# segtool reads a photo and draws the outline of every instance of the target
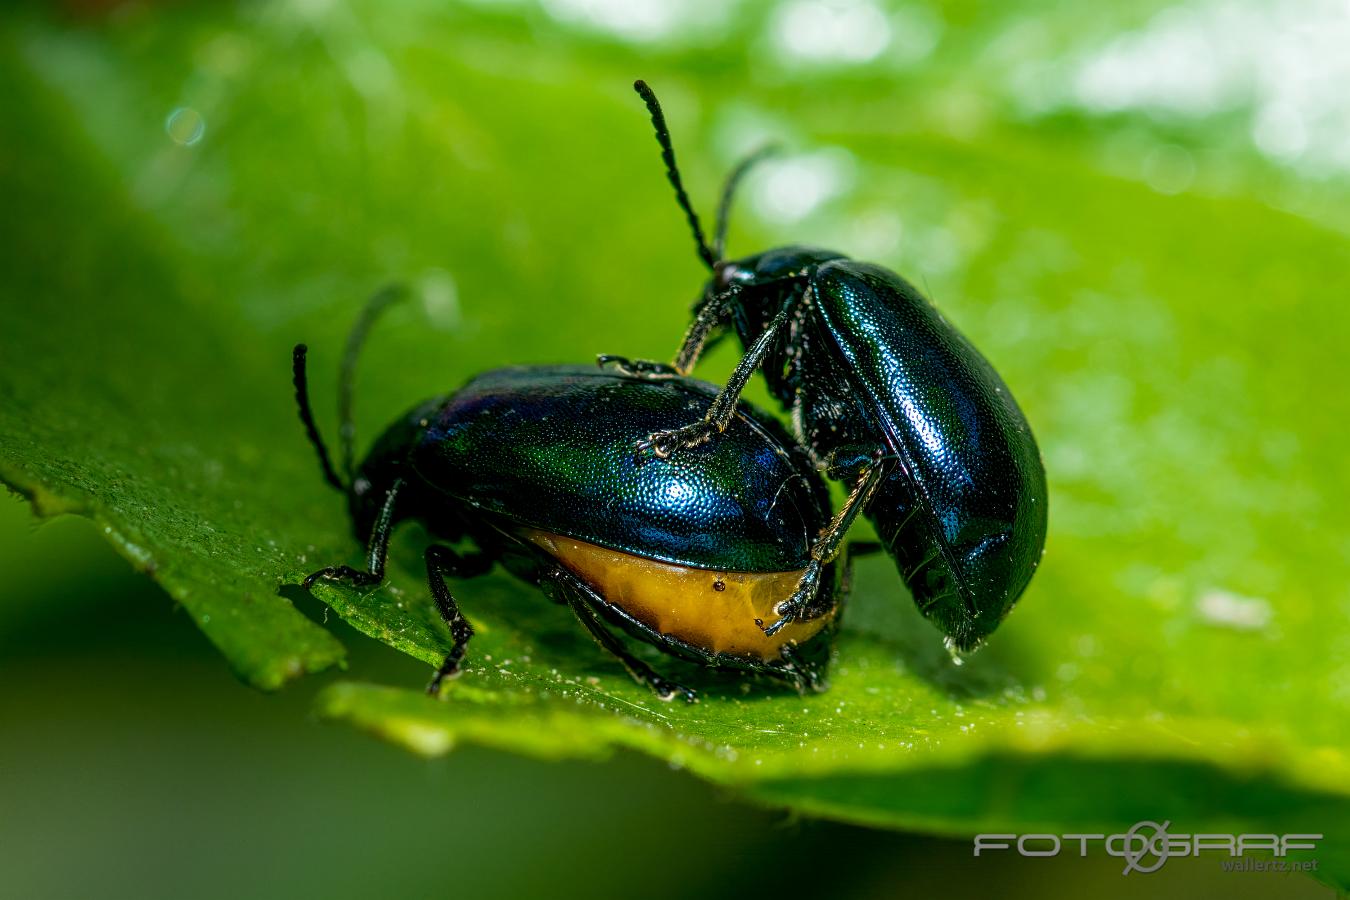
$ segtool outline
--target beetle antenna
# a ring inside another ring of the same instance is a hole
[[[636,80],[633,87],[647,106],[665,164],[667,176],[676,194],[677,201],[684,212],[696,243],[699,257],[711,270],[716,266],[717,256],[708,245],[699,219],[693,208],[683,184],[676,161],[673,146],[663,112],[653,91],[643,80]]]
[[[302,343],[296,345],[293,350],[293,381],[300,418],[305,427],[307,437],[315,449],[326,481],[336,489],[345,493],[348,488],[339,477],[333,466],[327,449],[318,430],[309,400],[306,362],[307,346]]]
[[[781,148],[775,144],[767,144],[749,154],[738,163],[728,176],[724,185],[718,208],[714,242],[711,250],[718,260],[724,258],[731,205],[740,183],[752,168],[763,160],[780,152]]]
[[[349,334],[340,368],[338,389],[339,439],[342,466],[349,486],[353,482],[355,473],[355,429],[353,407],[355,372],[359,356],[371,328],[387,308],[407,295],[407,287],[401,284],[391,284],[377,291],[366,304]]]

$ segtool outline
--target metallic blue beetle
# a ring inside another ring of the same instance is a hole
[[[944,632],[949,648],[958,653],[974,649],[996,628],[1027,586],[1041,559],[1047,526],[1047,491],[1043,467],[1032,431],[1007,386],[985,358],[910,284],[890,270],[818,248],[790,246],[735,260],[724,259],[727,212],[736,186],[758,154],[735,168],[723,192],[714,242],[709,246],[683,187],[664,117],[652,91],[640,80],[635,86],[650,111],[670,181],[693,232],[700,257],[712,272],[673,366],[606,356],[600,362],[653,379],[689,374],[708,344],[732,326],[747,352],[704,417],[683,427],[655,431],[638,446],[662,459],[698,446],[724,431],[738,397],[756,368],[763,371],[772,395],[791,413],[798,440],[810,451],[818,467],[851,486],[848,501],[814,546],[813,560],[796,593],[778,606],[779,618],[765,627],[771,633],[809,615],[809,601],[824,565],[838,553],[844,536],[860,511],[872,522],[920,610]]]
[[[830,518],[829,491],[779,423],[743,404],[733,410],[721,441],[668,460],[638,460],[632,445],[653,431],[673,428],[705,411],[718,388],[689,378],[654,382],[583,367],[552,366],[499,369],[479,375],[458,391],[420,404],[384,431],[361,466],[354,466],[351,387],[355,358],[371,321],[394,295],[378,295],[352,333],[341,380],[343,476],[334,468],[315,425],[308,399],[304,344],[294,348],[293,373],[299,410],[328,482],[347,496],[356,535],[368,548],[368,569],[330,566],[305,578],[306,588],[321,579],[367,585],[381,583],[392,529],[401,520],[418,519],[441,542],[471,541],[478,551],[463,555],[444,542],[427,548],[425,558],[431,591],[452,638],[452,647],[427,690],[436,693],[442,680],[458,673],[472,630],[444,579],[484,574],[496,561],[570,608],[601,645],[664,700],[695,693],[631,655],[611,629],[616,627],[670,654],[712,667],[761,673],[788,681],[799,689],[820,689],[843,599],[845,566],[828,570],[809,602],[809,618],[771,636],[756,625],[795,589],[812,563],[811,543]]]

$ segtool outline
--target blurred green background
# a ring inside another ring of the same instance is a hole
[[[970,861],[968,843],[806,821],[750,807],[664,763],[624,751],[608,763],[534,762],[469,746],[430,764],[308,716],[321,675],[267,697],[238,686],[192,622],[251,680],[264,685],[335,662],[341,649],[271,595],[277,581],[353,549],[294,424],[283,363],[292,340],[311,342],[320,397],[363,296],[388,279],[410,280],[423,303],[393,313],[363,375],[357,413],[366,436],[410,402],[499,364],[583,360],[599,352],[668,358],[701,278],[630,80],[647,77],[663,97],[690,188],[706,215],[719,178],[742,153],[770,139],[788,150],[749,181],[732,228],[732,254],[790,241],[817,242],[893,267],[923,287],[1004,373],[1038,432],[1052,485],[1051,540],[1043,573],[992,645],[961,674],[945,669],[934,635],[897,600],[888,563],[864,567],[833,694],[802,710],[743,709],[747,723],[787,725],[788,739],[730,734],[737,710],[677,711],[687,732],[743,753],[737,778],[759,753],[777,772],[761,799],[833,804],[834,814],[959,834],[982,822],[1134,821],[1142,809],[1322,828],[1344,848],[1350,653],[1346,344],[1350,334],[1350,12],[1338,2],[1052,3],[598,0],[360,3],[295,0],[236,4],[78,2],[10,5],[0,17],[0,172],[6,196],[0,304],[0,464],[45,512],[87,511],[107,530],[68,517],[32,533],[20,502],[0,505],[0,675],[0,895],[144,896],[469,891],[481,896],[838,890],[841,896],[988,892],[1042,896],[1141,891],[1114,861]],[[981,751],[1077,751],[1125,761],[1155,753],[1214,765],[1224,777],[1131,782],[1108,767],[1077,798],[983,769],[953,801],[817,790],[791,732],[811,729],[822,759],[881,766],[916,744],[957,773]],[[498,578],[465,606],[484,631],[455,716],[563,663],[604,678],[603,697],[642,699],[530,594]],[[1225,874],[1207,859],[1173,861],[1145,884],[1152,894],[1324,895],[1311,879]],[[348,674],[368,682],[415,687],[426,670],[312,607],[348,651]],[[412,610],[367,617],[325,594],[340,613],[404,651],[435,659],[439,639]],[[482,658],[540,648],[519,677]],[[423,590],[406,550],[393,579],[407,595]],[[179,606],[114,555],[105,538],[167,586]],[[699,373],[717,379],[735,358],[726,346]],[[715,777],[721,761],[691,750],[691,768]],[[1022,736],[1024,711],[1043,727]]]

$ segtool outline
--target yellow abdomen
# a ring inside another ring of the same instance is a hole
[[[653,630],[711,652],[771,661],[780,658],[782,646],[803,643],[821,631],[834,616],[830,614],[805,622],[793,622],[769,638],[755,621],[771,622],[777,619],[773,606],[792,595],[805,570],[763,573],[708,570],[656,561],[540,530],[522,529],[521,537],[545,550],[610,603]]]

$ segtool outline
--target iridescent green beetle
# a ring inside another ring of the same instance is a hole
[[[478,550],[466,555],[441,542],[426,549],[429,587],[453,641],[428,690],[436,694],[443,679],[457,674],[473,631],[444,579],[484,574],[496,561],[569,607],[598,642],[663,699],[695,693],[630,654],[614,631],[615,627],[674,656],[708,666],[774,676],[802,689],[821,689],[844,592],[844,566],[829,566],[800,621],[770,636],[756,625],[795,589],[811,562],[812,543],[831,518],[827,489],[806,458],[776,421],[741,403],[728,421],[723,440],[675,459],[642,461],[632,454],[632,443],[655,430],[672,428],[705,411],[718,389],[693,379],[650,381],[578,366],[516,367],[482,373],[458,391],[423,403],[393,422],[358,468],[354,464],[350,398],[354,360],[370,322],[393,295],[378,297],[352,334],[341,381],[343,476],[335,469],[316,428],[308,400],[304,344],[294,348],[293,372],[300,413],[328,481],[346,495],[357,537],[368,547],[368,568],[332,566],[309,575],[305,587],[320,579],[367,585],[382,582],[391,533],[400,520],[419,519],[440,542],[470,539]]]

